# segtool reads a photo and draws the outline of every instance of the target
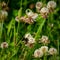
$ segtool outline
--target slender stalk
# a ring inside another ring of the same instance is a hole
[[[16,35],[15,24],[15,20],[14,22],[14,44],[16,47]]]
[[[3,27],[3,22],[1,22],[0,25],[0,44],[1,42],[2,35]]]
[[[35,38],[36,39],[38,39],[39,38],[43,27],[46,20],[45,19],[41,21],[43,22],[39,25]]]
[[[59,38],[57,41],[58,53],[59,56]]]

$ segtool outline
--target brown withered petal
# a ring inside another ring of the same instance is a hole
[[[21,17],[20,20],[22,22],[24,22],[29,24],[33,24],[34,22],[32,18],[31,17],[25,18],[27,17]]]

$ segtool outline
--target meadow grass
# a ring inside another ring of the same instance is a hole
[[[6,20],[7,21],[4,21],[0,22],[0,60],[60,60],[59,52],[60,42],[60,13],[59,15],[60,9],[60,1],[58,0],[54,0],[57,4],[57,6],[55,10],[53,11],[55,12],[50,13],[48,18],[46,19],[42,18],[38,13],[38,18],[37,16],[36,21],[34,24],[29,24],[19,21],[21,22],[17,22],[15,19],[16,16],[19,16],[21,18],[22,16],[26,16],[25,10],[26,11],[27,9],[31,9],[29,8],[29,5],[33,3],[34,4],[36,4],[36,2],[41,1],[46,4],[48,1],[51,1],[49,0],[0,0],[1,2],[4,1],[7,3],[8,2],[9,11],[8,12],[8,16]],[[56,48],[58,52],[57,55],[52,55],[54,56],[48,55],[44,55],[43,57],[39,58],[35,58],[33,55],[35,50],[40,48],[41,46],[45,46],[44,44],[38,43],[38,41],[42,36],[43,35],[48,36],[48,37],[50,41],[51,42],[47,45],[46,46],[50,47],[48,48],[52,47]],[[30,33],[35,39],[36,43],[35,43],[33,48],[31,48],[24,45],[26,44],[22,41],[24,41],[24,37],[26,33]],[[2,50],[1,45],[2,42],[7,42],[8,44],[8,48],[3,48]],[[36,12],[36,8],[35,7],[32,9],[31,10],[34,12]],[[54,24],[53,25],[53,26],[50,25]]]

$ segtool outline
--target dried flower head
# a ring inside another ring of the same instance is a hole
[[[25,34],[24,38],[30,39],[28,38],[32,37],[30,33],[26,33],[28,34]]]
[[[47,5],[47,8],[52,8],[52,9],[56,8],[56,2],[54,1],[49,1]]]
[[[44,40],[48,40],[48,37],[46,36],[42,36],[42,38],[40,39]]]
[[[34,14],[30,17],[35,21],[37,20],[35,20],[38,16],[38,14],[37,13],[32,13]]]
[[[57,49],[53,48],[50,48],[48,52],[49,52],[50,55],[54,55],[57,54]]]
[[[34,57],[37,58],[39,58],[43,56],[43,52],[41,50],[37,49],[36,49],[34,53]]]
[[[46,46],[41,46],[43,47],[39,48],[44,54],[48,52],[48,47]]]
[[[54,1],[49,1],[47,5],[47,7],[49,10],[49,12],[53,12],[54,10],[55,7],[56,9],[56,2]]]
[[[29,39],[28,40],[26,44],[26,46],[33,47],[33,46],[35,42],[35,40],[30,33],[26,34],[25,33],[25,38]]]
[[[2,42],[1,45],[2,50],[4,48],[8,48],[8,43],[6,42]]]
[[[34,21],[31,17],[25,18],[27,17],[21,17],[20,20],[22,22],[24,22],[28,24],[33,24],[34,22]]]
[[[36,5],[36,9],[41,9],[42,5],[43,5],[42,2],[37,2]]]
[[[2,21],[6,19],[8,15],[8,12],[3,10],[1,10],[0,13],[0,21]]]
[[[41,15],[43,18],[47,18],[49,13],[49,9],[45,7],[43,7],[40,11]]]
[[[25,45],[26,46],[30,47],[31,48],[34,46],[35,40],[32,36],[31,39],[30,37]]]
[[[46,44],[50,43],[50,41],[49,41],[47,36],[42,36],[42,38],[40,40],[41,43]]]
[[[35,43],[35,39],[33,37],[29,37],[28,42],[30,44],[31,44]]]

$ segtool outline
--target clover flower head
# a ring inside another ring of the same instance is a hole
[[[37,2],[36,5],[36,9],[41,9],[41,8],[43,4],[42,2]]]
[[[34,51],[34,56],[35,58],[39,58],[43,56],[43,52],[41,50],[37,49]]]
[[[53,48],[50,48],[48,52],[49,52],[50,55],[54,55],[57,54],[57,49]]]
[[[32,13],[34,14],[30,17],[34,20],[35,22],[35,20],[38,16],[38,14],[36,13]]]
[[[43,7],[40,11],[40,13],[47,13],[48,14],[49,13],[49,9],[45,7]]]
[[[46,36],[42,36],[42,38],[40,39],[44,40],[48,40],[48,37]]]
[[[8,48],[8,43],[6,42],[2,42],[1,45],[2,50],[4,48]]]
[[[47,8],[52,8],[52,9],[56,8],[56,2],[54,1],[49,1],[47,5]]]
[[[48,47],[46,46],[41,46],[43,47],[39,48],[43,53],[47,53],[48,51]]]
[[[27,35],[26,33],[24,37],[28,39],[32,37],[30,33],[27,33]]]
[[[31,37],[28,39],[28,43],[31,44],[35,43],[35,39],[32,37]]]
[[[47,18],[49,13],[49,9],[45,7],[43,7],[40,11],[41,15],[43,18]]]
[[[42,36],[41,40],[40,38],[41,43],[46,44],[50,43],[50,41],[49,41],[47,36]]]

